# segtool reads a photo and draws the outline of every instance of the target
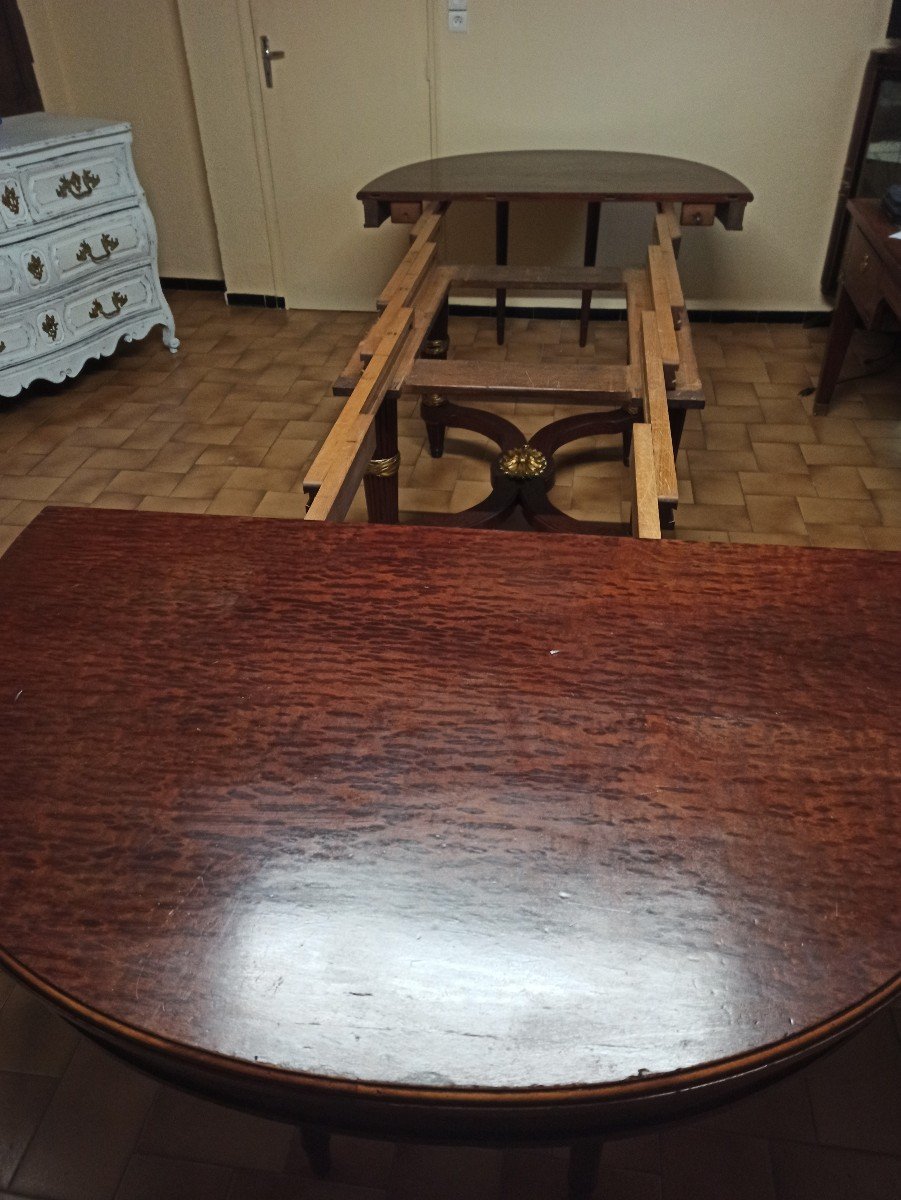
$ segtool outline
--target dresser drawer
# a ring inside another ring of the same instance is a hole
[[[86,339],[103,336],[120,325],[126,325],[143,314],[161,306],[161,299],[152,265],[146,264],[134,270],[90,283],[83,283],[66,295],[50,297],[46,302],[34,302],[8,312],[0,312],[0,340],[7,346],[0,354],[0,372],[31,352],[43,354]]]
[[[126,143],[120,142],[55,157],[49,160],[20,166],[18,172],[23,200],[33,223],[69,216],[76,216],[91,208],[121,200],[137,193],[136,183],[131,169]]]
[[[78,288],[63,304],[63,318],[67,335],[78,338],[93,335],[119,323],[124,323],[158,305],[158,288],[152,268],[147,265],[137,271]]]
[[[33,238],[0,248],[0,299],[24,298],[70,284],[82,277],[86,278],[151,257],[151,238],[147,219],[141,208],[135,207],[93,218],[87,215],[75,225],[41,238]]]
[[[35,354],[37,343],[37,327],[32,312],[22,311],[17,315],[8,315],[0,313],[0,380],[6,369],[30,358]],[[0,390],[0,395],[6,394]]]
[[[151,238],[147,220],[143,211],[135,207],[80,223],[78,227],[59,232],[51,239],[50,256],[56,275],[64,284],[83,276],[87,277],[100,271],[121,266],[150,255]]]
[[[0,249],[0,306],[13,302],[21,293],[21,279],[12,254],[7,249]]]

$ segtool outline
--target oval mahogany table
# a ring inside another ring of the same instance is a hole
[[[740,229],[744,208],[754,197],[741,181],[713,167],[688,160],[652,154],[597,150],[521,150],[490,152],[442,157],[409,164],[392,170],[366,184],[357,195],[364,205],[366,226],[379,225],[390,215],[390,204],[429,201],[484,200],[573,199],[591,202],[681,202],[718,206],[717,216],[731,229]]]
[[[772,1079],[847,1034],[899,991],[900,738],[894,704],[901,688],[901,554],[526,535],[48,508],[0,558],[0,944],[5,967],[87,1033],[150,1072],[216,1098],[286,1119],[370,1134],[470,1141],[569,1140],[677,1116]]]

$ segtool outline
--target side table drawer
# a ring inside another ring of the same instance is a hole
[[[885,270],[878,255],[856,225],[850,230],[843,266],[842,281],[865,324],[870,326],[885,295],[887,282]]]

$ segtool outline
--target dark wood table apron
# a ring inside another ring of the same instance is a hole
[[[651,201],[684,203],[702,207],[690,215],[688,223],[709,224],[704,206],[715,205],[715,216],[729,229],[740,229],[744,207],[754,197],[741,181],[717,169],[697,162],[660,155],[598,150],[528,150],[491,152],[438,158],[398,167],[369,182],[357,194],[363,203],[366,226],[379,225],[390,216],[390,204],[428,201],[487,200],[502,202],[553,198],[582,200],[590,203]]]
[[[585,201],[587,205],[583,265],[596,266],[601,207],[604,202],[632,202],[673,203],[679,207],[683,225],[711,225],[717,218],[728,230],[741,230],[745,207],[754,196],[738,179],[705,164],[666,156],[628,152],[592,150],[527,150],[490,152],[438,158],[401,166],[369,182],[356,194],[364,206],[364,225],[377,227],[392,215],[392,205],[400,208],[429,201],[491,201],[495,202],[496,265],[507,265],[510,201],[560,199]],[[496,294],[499,345],[504,339],[506,292],[502,287]],[[591,290],[582,294],[582,346],[590,308]]]
[[[672,1117],[764,1082],[843,1036],[899,990],[899,737],[894,702],[901,686],[901,555],[849,551],[669,543],[223,518],[46,509],[0,559],[0,943],[4,965],[90,1035],[159,1076],[256,1111],[370,1134],[467,1140],[565,1139]]]

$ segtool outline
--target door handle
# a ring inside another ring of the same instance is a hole
[[[267,88],[273,89],[272,61],[281,59],[285,57],[285,52],[278,50],[271,50],[268,36],[262,35],[260,38],[261,50],[265,83]]]

